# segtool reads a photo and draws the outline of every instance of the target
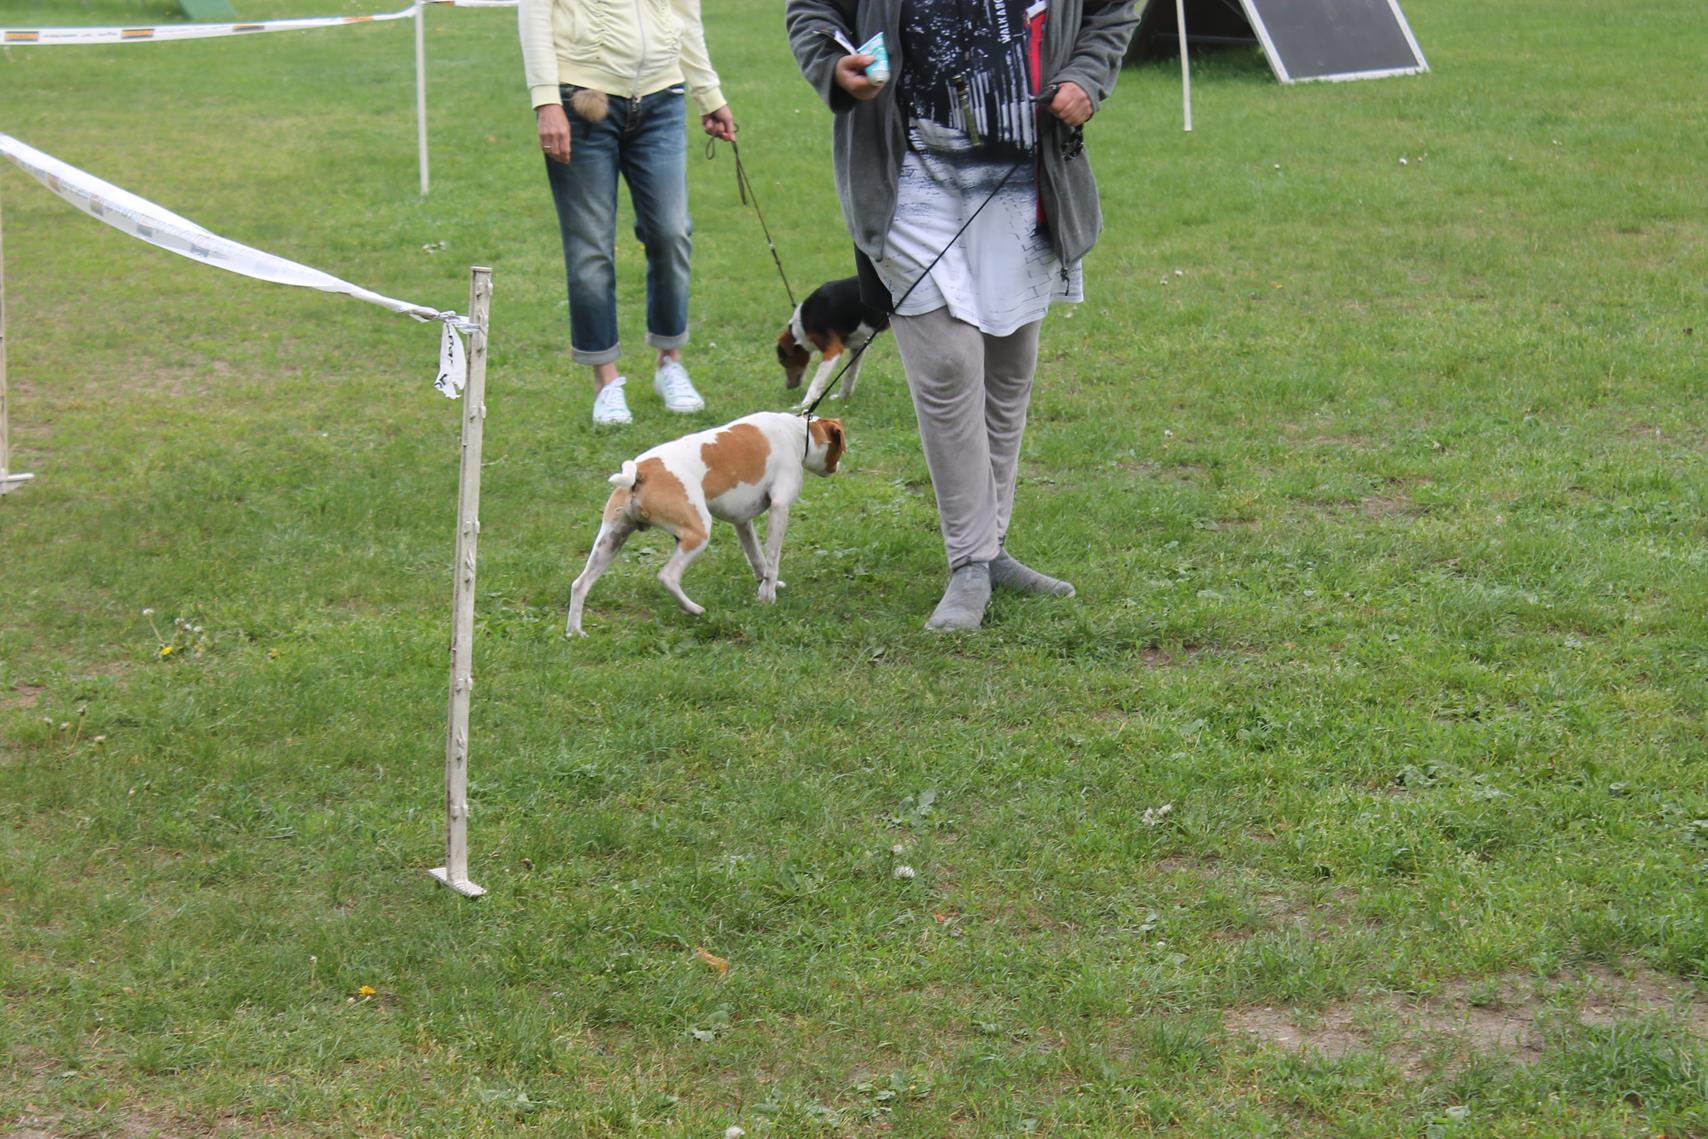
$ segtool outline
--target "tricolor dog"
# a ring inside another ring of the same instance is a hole
[[[583,572],[572,584],[566,634],[583,636],[582,615],[588,592],[632,533],[655,525],[676,537],[676,548],[657,577],[687,613],[698,615],[705,611],[682,591],[681,578],[692,561],[705,549],[714,517],[732,523],[758,580],[758,601],[775,602],[781,549],[791,506],[801,492],[807,470],[824,477],[834,473],[846,446],[840,420],[767,412],[750,415],[717,428],[688,435],[643,452],[607,480],[614,488],[603,510],[602,523]],[[754,527],[754,518],[770,510],[763,552]]]
[[[845,351],[857,353],[870,339],[889,326],[889,317],[880,310],[870,309],[862,302],[858,276],[829,282],[814,290],[795,310],[777,341],[777,354],[786,376],[786,386],[791,390],[799,386],[815,350],[822,354],[821,362],[802,402],[802,407],[813,405],[833,378],[835,366]],[[863,355],[855,355],[839,388],[842,397],[852,397]]]

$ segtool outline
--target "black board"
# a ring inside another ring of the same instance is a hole
[[[1367,78],[1424,71],[1428,68],[1396,0],[1185,0],[1188,44],[1260,43],[1276,77],[1285,83],[1309,80]],[[1175,0],[1148,0],[1142,13],[1128,59],[1170,54],[1178,51]]]

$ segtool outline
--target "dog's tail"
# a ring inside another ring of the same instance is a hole
[[[634,460],[625,460],[619,473],[612,474],[608,480],[609,484],[616,488],[623,489],[632,489],[637,480],[637,469]]]

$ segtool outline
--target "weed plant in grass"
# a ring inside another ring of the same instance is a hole
[[[809,488],[792,521],[780,603],[758,608],[736,543],[719,541],[694,570],[701,620],[678,613],[653,580],[663,547],[640,537],[604,578],[584,642],[561,637],[566,592],[620,459],[681,430],[788,403],[769,347],[789,306],[727,156],[689,162],[696,230],[692,368],[710,408],[683,423],[639,390],[631,430],[594,432],[587,377],[569,362],[560,257],[509,12],[448,9],[427,14],[433,194],[416,194],[411,34],[400,24],[216,41],[0,52],[0,129],[232,237],[408,300],[459,308],[471,263],[495,269],[472,750],[473,876],[492,892],[472,905],[435,886],[458,420],[430,383],[433,333],[370,306],[217,274],[92,224],[11,168],[0,170],[14,463],[37,480],[0,503],[0,1119],[20,1134],[543,1135],[825,1135],[1703,1135],[1708,949],[1703,369],[1708,158],[1690,130],[1701,82],[1692,3],[1406,4],[1433,71],[1419,78],[1281,88],[1250,53],[1196,60],[1196,131],[1179,132],[1177,71],[1133,69],[1087,132],[1109,227],[1087,266],[1089,300],[1048,323],[1012,541],[1018,554],[1077,583],[1074,601],[1000,598],[980,635],[941,639],[920,630],[943,575],[933,504],[895,351],[880,341],[851,407],[846,472]],[[797,289],[848,272],[822,105],[793,71],[776,2],[728,0],[705,14],[756,190]],[[172,20],[170,3],[0,4],[0,26]],[[239,2],[244,19],[379,10],[354,0]],[[621,247],[623,338],[640,346],[641,256]]]

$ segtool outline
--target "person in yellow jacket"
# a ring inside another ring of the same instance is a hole
[[[693,99],[706,134],[732,141],[735,125],[707,53],[698,0],[519,0],[519,26],[525,74],[560,227],[568,285],[573,360],[592,367],[596,392],[592,420],[601,426],[632,423],[620,372],[615,279],[615,222],[619,173],[629,187],[647,263],[647,343],[658,351],[654,387],[669,411],[698,412],[705,407],[681,360],[687,341],[691,238],[686,181],[685,95]]]

